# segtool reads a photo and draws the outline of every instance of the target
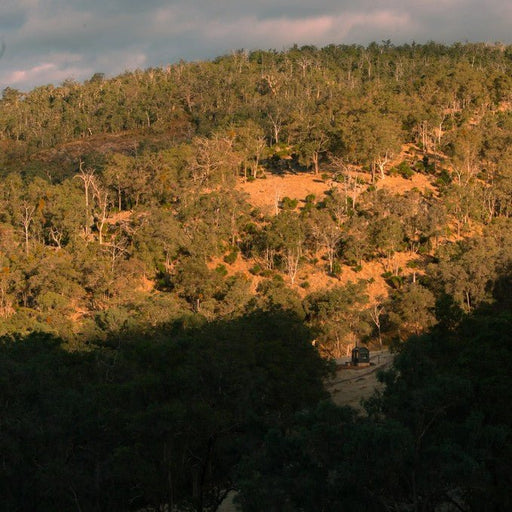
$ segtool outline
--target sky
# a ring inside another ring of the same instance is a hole
[[[0,0],[0,38],[2,53],[0,60],[0,90],[10,87],[25,91],[41,85],[51,84],[58,85],[69,78],[82,82],[98,72],[110,77],[131,70],[163,66],[180,61],[205,60],[240,49],[286,49],[293,45],[364,44],[389,40],[395,44],[435,41],[448,44],[458,41],[512,43],[512,0],[199,0]]]

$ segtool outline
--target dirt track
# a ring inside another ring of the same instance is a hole
[[[349,358],[343,358],[336,360],[338,367],[335,377],[331,381],[327,383],[327,388],[331,393],[333,401],[338,405],[349,405],[359,410],[362,410],[361,401],[370,397],[375,390],[383,385],[377,381],[377,374],[379,370],[388,368],[391,364],[394,356],[387,351],[371,352],[371,366],[359,369],[346,369],[342,366],[351,359]]]
[[[377,379],[377,374],[378,370],[385,369],[391,365],[394,356],[386,350],[383,351],[371,352],[371,366],[357,370],[353,369],[346,369],[341,367],[351,358],[341,358],[336,360],[338,367],[335,377],[331,381],[327,383],[327,388],[330,392],[334,402],[338,405],[349,405],[359,410],[362,410],[361,401],[370,397],[376,388],[382,386]],[[232,502],[237,493],[231,492],[226,499],[221,505],[217,512],[236,512],[240,509]]]

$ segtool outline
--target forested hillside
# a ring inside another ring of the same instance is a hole
[[[384,43],[365,46],[302,47],[282,52],[271,51],[235,52],[211,62],[179,63],[166,68],[132,72],[110,79],[98,74],[82,85],[69,80],[58,86],[42,86],[27,93],[5,88],[0,103],[0,216],[1,228],[0,331],[6,333],[40,330],[56,333],[78,347],[85,339],[133,327],[152,327],[192,315],[207,319],[234,318],[252,310],[279,307],[295,311],[317,330],[319,345],[330,354],[341,355],[357,338],[378,341],[416,334],[436,322],[435,306],[448,300],[464,314],[490,299],[492,284],[510,263],[511,168],[512,48],[477,44],[395,46]],[[297,197],[282,197],[276,187],[270,211],[256,207],[250,196],[259,181],[275,176],[310,175],[313,182],[325,184],[323,193]],[[405,182],[421,174],[431,186],[399,193],[385,182],[398,175]],[[370,288],[376,280],[387,285]]]
[[[294,47],[286,51],[237,51],[210,62],[180,63],[108,78],[98,73],[83,84],[71,80],[26,92],[4,89],[0,103],[0,413],[0,493],[9,510],[161,510],[179,505],[183,510],[214,511],[229,490],[236,489],[245,511],[426,510],[509,510],[512,501],[505,485],[510,448],[510,280],[512,266],[512,46],[475,44],[395,46],[385,42],[363,46]],[[318,356],[343,356],[356,342],[399,349],[395,368],[381,377],[388,387],[367,404],[365,417],[322,401],[329,364]]]

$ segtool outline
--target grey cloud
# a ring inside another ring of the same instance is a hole
[[[283,48],[298,44],[360,43],[390,39],[397,44],[410,41],[425,42],[431,40],[449,43],[455,41],[495,41],[512,42],[508,31],[512,21],[512,8],[507,0],[439,0],[435,2],[424,0],[409,1],[401,0],[317,0],[262,0],[258,1],[232,0],[87,0],[2,0],[0,7],[0,37],[7,43],[7,50],[0,62],[0,89],[8,85],[23,89],[73,76],[79,80],[87,79],[95,71],[115,74],[138,67],[159,66],[182,59],[189,60],[211,58],[238,48]]]
[[[0,21],[0,33],[7,31],[11,31],[21,28],[25,22],[26,18],[26,14],[21,11],[13,11],[11,12],[2,14]]]

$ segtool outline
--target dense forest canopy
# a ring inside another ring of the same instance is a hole
[[[381,44],[294,47],[285,51],[237,51],[209,62],[182,63],[108,78],[98,73],[82,84],[69,80],[25,93],[5,88],[0,101],[0,399],[1,495],[10,510],[159,510],[176,505],[185,510],[214,511],[229,490],[237,489],[244,511],[343,510],[509,510],[510,398],[510,281],[512,257],[512,47],[499,44]],[[357,343],[397,348],[395,367],[381,377],[387,387],[367,403],[365,417],[323,401],[328,357],[345,355]],[[276,184],[299,179],[309,184],[294,196],[284,196]],[[262,189],[269,195],[261,205],[254,198]]]

